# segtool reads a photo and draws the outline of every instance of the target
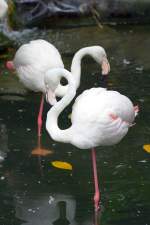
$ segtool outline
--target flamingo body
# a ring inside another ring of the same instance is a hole
[[[44,76],[46,72],[52,69],[57,68],[64,68],[64,65],[62,61],[61,56],[58,51],[53,45],[48,42],[44,40],[38,39],[40,40],[35,40],[21,46],[17,51],[13,60],[6,63],[7,68],[11,70],[15,69],[20,80],[24,85],[28,89],[36,92],[40,91],[45,94],[46,88],[44,81]],[[109,72],[110,68],[105,51],[101,46],[92,46],[83,48],[76,53],[73,59],[72,63],[71,70],[74,76],[75,84],[77,90],[80,83],[81,67],[81,61],[85,54],[91,55],[95,60],[97,62],[101,65],[102,70],[102,74],[106,75]],[[44,99],[44,96],[43,94],[41,101],[38,117],[38,136],[41,137],[42,117]],[[64,96],[68,89],[68,85],[61,85],[60,80],[56,92],[56,96]],[[52,83],[51,85],[53,85],[53,81]]]
[[[15,68],[17,72],[17,74],[20,80],[24,85],[27,88],[35,92],[40,91],[45,93],[44,77],[44,73],[49,69],[56,68],[63,68],[64,66],[60,55],[57,49],[51,44],[46,41],[42,40],[35,40],[21,46],[16,53],[13,62]]]
[[[8,69],[13,70],[11,69],[15,69],[20,80],[27,89],[37,92],[40,92],[45,93],[46,91],[44,81],[44,75],[47,70],[50,70],[54,68],[63,68],[64,66],[62,61],[61,56],[58,51],[53,45],[48,42],[44,40],[39,39],[39,40],[30,41],[30,42],[21,46],[17,51],[13,60],[14,61],[8,61],[6,65]],[[44,99],[44,95],[42,95],[42,96],[38,117],[38,137],[42,136],[41,135],[42,122],[42,118]]]
[[[44,80],[47,88],[47,96],[51,95],[48,99],[50,103],[55,101],[50,97],[54,97],[54,93],[60,81],[61,77],[65,77],[68,82],[68,89],[66,94],[60,101],[55,103],[49,111],[47,115],[46,124],[46,128],[50,136],[56,141],[67,143],[70,143],[77,147],[81,149],[85,149],[92,148],[92,160],[95,190],[94,199],[95,212],[97,213],[99,209],[100,192],[99,189],[98,177],[96,165],[96,153],[94,147],[101,146],[113,145],[119,142],[127,133],[130,126],[131,126],[138,111],[138,107],[134,107],[132,103],[126,96],[122,95],[118,92],[114,91],[110,91],[103,88],[93,88],[85,91],[77,98],[73,107],[71,119],[72,124],[71,127],[65,130],[61,130],[58,126],[58,118],[60,114],[65,108],[72,100],[76,93],[76,84],[71,73],[64,69],[53,69],[45,74]]]
[[[68,91],[65,96],[51,108],[47,115],[46,128],[52,138],[57,141],[68,143],[70,143],[81,149],[85,149],[92,148],[98,146],[112,145],[118,143],[127,133],[129,128],[134,120],[135,116],[136,116],[135,109],[131,101],[125,96],[116,91],[110,91],[103,88],[94,88],[84,91],[76,100],[73,106],[71,121],[72,121],[72,125],[69,129],[63,130],[59,129],[57,122],[58,116],[62,111],[72,100],[76,93],[76,89],[74,80],[72,74],[66,70],[62,69],[53,69],[55,70],[48,71],[45,76],[45,80],[47,88],[51,88],[54,92],[54,82],[59,84],[59,78],[57,81],[56,77],[64,76],[68,81],[69,86]],[[50,87],[52,82],[53,79],[53,87]],[[53,75],[55,72],[55,78]]]
[[[134,121],[135,115],[134,107],[132,103],[126,96],[122,95],[118,92],[114,91],[110,91],[103,88],[93,88],[83,92],[76,100],[73,106],[72,117],[71,116],[72,125],[71,130],[72,128],[72,136],[71,143],[79,148],[83,149],[92,148],[98,146],[113,145],[121,141],[122,138],[127,134],[128,130],[130,124]],[[117,115],[117,118],[114,120],[109,116],[112,114]]]

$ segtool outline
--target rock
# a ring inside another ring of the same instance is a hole
[[[76,17],[81,17],[83,22],[80,23],[85,25],[87,19],[88,24],[93,22],[93,17],[102,22],[109,23],[115,22],[116,23],[133,23],[150,22],[150,1],[134,0],[74,0],[15,0],[14,2],[16,11],[12,19],[13,19],[15,26],[22,27],[22,26],[26,27],[39,26],[50,27],[69,26],[73,26],[77,23]],[[65,18],[67,18],[67,24],[65,19]]]

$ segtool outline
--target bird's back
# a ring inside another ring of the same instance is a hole
[[[74,131],[74,138],[73,142],[79,142],[76,140],[81,140],[80,143],[82,148],[89,148],[93,146],[106,145],[110,145],[118,143],[126,134],[128,130],[129,123],[133,122],[135,115],[134,108],[132,102],[126,97],[115,91],[108,91],[102,88],[93,88],[83,92],[76,100],[73,107],[72,116],[72,126]],[[110,116],[111,112],[119,118],[117,120],[113,120]]]
[[[56,48],[51,44],[44,40],[42,40],[38,39],[40,40],[35,40],[21,46],[16,53],[14,60],[14,63],[16,67],[19,66],[34,65],[38,67],[38,66],[45,67],[47,66],[53,68],[61,67],[63,68],[64,66],[62,61],[61,56]]]
[[[116,91],[107,90],[103,88],[93,88],[83,92],[76,100],[73,106],[72,118],[72,122],[76,121],[93,120],[100,118],[104,113],[106,111],[110,111],[110,113],[113,113],[120,117],[124,120],[130,123],[132,123],[134,119],[135,116],[134,107],[130,99]]]
[[[17,74],[21,82],[29,89],[35,91],[40,91],[44,92],[45,87],[44,82],[44,75],[47,70],[54,68],[64,68],[63,62],[62,61],[61,56],[56,48],[51,44],[44,40],[35,40],[21,46],[16,53],[15,57],[13,61],[15,67],[17,71]]]

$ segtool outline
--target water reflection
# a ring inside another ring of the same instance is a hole
[[[8,151],[9,153],[8,144],[8,137],[6,125],[2,122],[0,120],[0,162],[1,162],[6,158]]]
[[[76,224],[75,218],[76,208],[76,202],[72,195],[68,195],[52,193],[45,193],[42,197],[42,195],[31,196],[20,194],[16,196],[14,205],[16,213],[16,217],[23,221],[25,221],[26,222],[21,225],[27,224],[25,225],[55,225],[60,224],[65,225],[69,224],[74,225]]]
[[[144,143],[149,143],[150,122],[150,97],[149,86],[150,82],[149,57],[149,35],[150,31],[149,27],[141,26],[139,27],[109,28],[105,28],[100,32],[96,27],[88,28],[65,30],[36,31],[22,34],[18,31],[18,38],[14,36],[15,43],[19,45],[32,39],[41,38],[45,38],[55,44],[60,49],[63,54],[65,63],[69,67],[72,57],[73,52],[86,45],[100,44],[106,47],[109,53],[112,69],[109,78],[109,89],[114,89],[128,96],[136,103],[140,102],[140,113],[136,127],[131,130],[125,138],[119,145],[108,148],[97,148],[97,163],[102,197],[101,202],[105,211],[101,210],[101,218],[98,218],[98,224],[110,224],[121,225],[126,224],[135,225],[143,225],[150,224],[150,179],[149,172],[150,166],[149,161],[150,159],[149,154],[143,151],[142,147]],[[89,152],[80,151],[71,146],[52,142],[45,132],[43,133],[42,142],[43,146],[48,148],[54,145],[55,153],[41,158],[41,165],[44,176],[41,176],[37,157],[29,157],[30,152],[36,145],[36,111],[38,110],[39,100],[37,94],[30,97],[24,95],[16,101],[16,97],[6,98],[1,98],[0,105],[0,125],[0,149],[7,158],[2,162],[0,170],[1,177],[0,182],[0,198],[1,202],[0,213],[0,224],[5,225],[33,224],[37,223],[49,225],[50,224],[76,223],[82,225],[89,225],[93,224],[94,215],[93,202],[93,188],[90,156]],[[88,59],[85,59],[83,67],[83,74],[79,92],[92,86],[90,85],[99,86],[99,67]],[[19,82],[15,80],[13,74],[8,75],[1,65],[1,73],[5,73],[1,78],[0,87],[4,92],[22,93],[23,87],[19,86]],[[73,164],[73,175],[53,169],[49,166],[51,160],[64,160]],[[68,210],[67,206],[70,201],[76,207],[72,211],[73,216],[68,216]],[[66,119],[70,109],[67,109],[63,115],[61,120],[66,125]],[[55,217],[51,218],[50,213],[54,209]],[[44,211],[37,210],[40,205]],[[37,216],[39,221],[35,221]]]

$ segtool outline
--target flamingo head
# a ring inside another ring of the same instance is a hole
[[[100,46],[92,46],[87,49],[90,51],[90,54],[94,59],[97,63],[101,65],[102,73],[102,75],[108,75],[108,74],[110,71],[110,65],[107,58],[107,55],[104,48]]]
[[[46,94],[46,101],[50,103],[51,106],[52,104],[52,106],[56,104],[57,102],[55,93],[50,89],[47,89]]]
[[[46,92],[46,98],[47,102],[48,102],[52,105],[53,105],[57,102],[56,98],[56,94],[55,93],[56,89],[60,82],[60,76],[56,75],[57,73],[55,74],[55,70],[57,72],[57,69],[52,69],[50,70],[49,70],[45,73],[44,80]]]

